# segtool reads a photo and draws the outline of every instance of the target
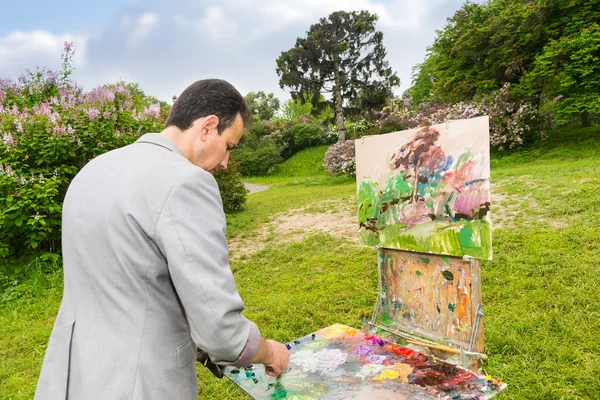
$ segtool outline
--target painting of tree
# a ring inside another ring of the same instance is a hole
[[[486,116],[478,118],[365,138],[356,142],[358,201],[360,238],[363,244],[404,250],[461,256],[468,255],[479,258],[491,259],[490,195],[489,180],[489,120]]]

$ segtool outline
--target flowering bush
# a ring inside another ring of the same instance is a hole
[[[89,160],[106,151],[132,143],[143,133],[159,131],[162,126],[161,119],[165,112],[154,98],[144,95],[135,85],[117,84],[97,88],[86,92],[69,80],[73,50],[71,43],[65,43],[62,70],[58,72],[42,69],[20,76],[17,82],[6,80],[0,81],[0,258],[22,254],[33,249],[44,251],[52,251],[59,248],[60,240],[61,204],[70,180]]]
[[[356,170],[355,145],[354,140],[345,140],[347,141],[338,142],[329,147],[324,156],[324,160],[323,165],[330,174],[334,175],[340,173],[342,173],[348,176],[355,176]]]
[[[364,119],[362,119],[355,122],[346,122],[345,126],[346,132],[346,139],[356,139],[366,134],[369,130],[378,126],[377,123],[372,122]]]
[[[381,112],[379,123],[381,127],[392,120],[405,122],[408,128],[413,128],[437,124],[456,119],[467,119],[486,115],[490,117],[490,143],[492,147],[499,150],[520,148],[525,142],[544,138],[546,130],[552,127],[551,119],[545,114],[539,111],[529,102],[513,100],[510,93],[510,84],[506,83],[501,89],[470,103],[460,102],[453,105],[441,104],[433,100],[413,106],[411,99],[390,99]]]

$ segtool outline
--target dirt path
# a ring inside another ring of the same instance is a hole
[[[229,241],[230,256],[235,259],[249,255],[270,245],[301,241],[307,236],[315,233],[324,232],[334,236],[346,238],[358,244],[358,227],[353,195],[347,198],[317,202],[304,207],[292,209],[272,216],[270,220],[257,232],[256,236],[243,238],[237,237]]]
[[[244,185],[249,192],[249,194],[251,194],[267,190],[270,187],[261,185],[244,182]]]
[[[338,237],[347,239],[352,243],[358,244],[358,223],[354,195],[342,199],[317,202],[303,207],[289,210],[285,212],[274,214],[267,223],[262,226],[255,236],[242,238],[237,236],[229,241],[230,256],[234,259],[244,258],[271,245],[302,241],[309,235],[322,232]],[[514,199],[494,188],[492,192],[492,229],[513,227],[515,217],[519,204]],[[265,190],[269,187],[257,185],[252,186],[259,186],[260,190]]]

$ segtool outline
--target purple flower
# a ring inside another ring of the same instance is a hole
[[[154,118],[158,118],[160,115],[160,106],[159,104],[155,104],[149,106],[144,109],[143,113],[149,117]]]
[[[64,134],[66,131],[65,127],[63,125],[57,124],[55,126],[53,131],[55,135],[57,135]]]
[[[73,42],[72,40],[70,41],[65,41],[64,44],[64,49],[65,55],[67,58],[72,51],[73,49]]]
[[[53,84],[54,84],[57,82],[58,78],[58,72],[57,72],[49,70],[46,73],[48,83]]]
[[[93,107],[91,108],[84,110],[84,112],[88,117],[90,120],[94,120],[100,117],[100,112],[97,108]]]
[[[553,100],[553,104],[554,104],[560,100],[564,97],[561,93],[560,95],[559,95],[555,98]]]
[[[5,133],[3,136],[3,140],[4,144],[8,147],[9,151],[15,144],[15,141],[13,135],[10,133]]]

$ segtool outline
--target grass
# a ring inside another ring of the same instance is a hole
[[[600,228],[600,128],[557,130],[541,146],[510,154],[494,154],[492,161],[493,195],[501,195],[499,204],[492,204],[492,220],[500,227],[495,230],[493,241],[494,260],[482,263],[484,319],[487,361],[484,366],[487,373],[508,383],[509,387],[497,399],[600,399],[600,290]],[[298,243],[274,244],[231,264],[241,294],[247,307],[246,315],[258,323],[264,335],[284,342],[337,322],[359,327],[361,318],[370,314],[376,295],[375,251],[330,236],[313,235]],[[62,284],[59,272],[49,276],[41,289],[39,282],[25,297],[4,301],[0,306],[0,399],[27,399],[32,397],[46,345],[61,298]],[[228,217],[228,236],[251,236],[276,213],[304,206],[320,211],[337,203],[323,201],[347,198],[355,193],[354,181],[344,178],[331,179],[320,173],[317,154],[325,150],[317,148],[293,157],[272,176],[252,179],[254,183],[270,185],[269,190],[249,196],[247,211]],[[249,399],[238,388],[226,380],[218,380],[199,368],[200,399]]]

